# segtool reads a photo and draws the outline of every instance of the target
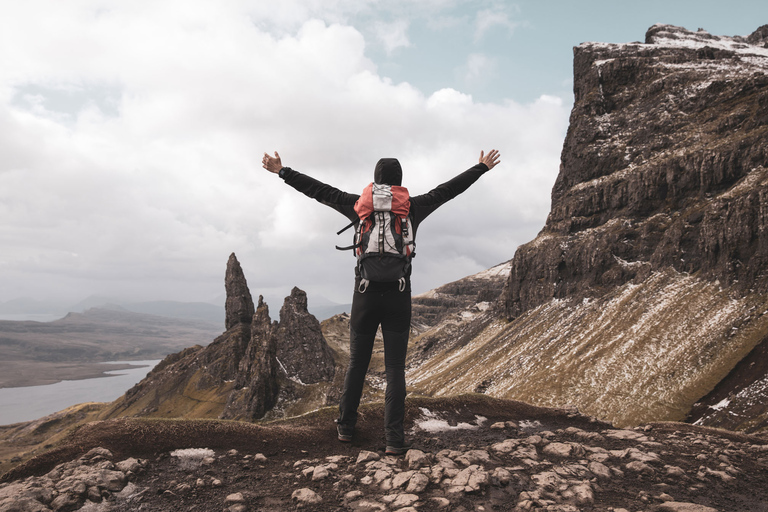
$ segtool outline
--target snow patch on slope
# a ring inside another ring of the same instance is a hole
[[[426,408],[420,408],[422,415],[414,421],[414,430],[419,430],[433,433],[438,432],[443,432],[455,430],[475,430],[481,427],[487,420],[484,416],[475,415],[476,420],[474,424],[464,422],[460,422],[455,425],[451,425],[448,421],[440,417],[435,413]]]

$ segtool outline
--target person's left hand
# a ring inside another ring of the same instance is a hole
[[[283,168],[279,154],[275,150],[275,157],[272,157],[265,152],[262,162],[265,169],[276,174]]]
[[[492,149],[486,156],[481,149],[481,153],[480,157],[479,162],[485,164],[488,168],[490,170],[500,162],[500,154],[498,150]]]

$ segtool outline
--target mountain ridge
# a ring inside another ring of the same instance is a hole
[[[476,391],[546,406],[574,406],[587,413],[626,427],[646,421],[684,420],[701,399],[710,408],[719,404],[717,414],[697,415],[697,423],[743,428],[751,432],[768,430],[768,369],[750,373],[726,386],[726,378],[768,335],[766,280],[768,276],[768,171],[763,165],[768,154],[768,50],[764,46],[765,25],[747,38],[721,37],[664,24],[649,28],[644,44],[585,43],[574,49],[574,104],[562,154],[560,173],[552,191],[552,211],[537,238],[517,249],[500,305],[501,313],[468,314],[429,328],[414,339],[407,375],[414,391],[435,397]],[[717,403],[703,398],[720,384]],[[724,421],[737,413],[740,421]]]

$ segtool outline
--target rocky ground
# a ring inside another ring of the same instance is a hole
[[[619,429],[569,410],[536,408],[522,403],[471,395],[452,399],[408,399],[407,426],[414,447],[402,458],[383,455],[381,404],[365,405],[353,444],[336,442],[331,407],[297,419],[261,426],[245,422],[122,419],[93,423],[79,429],[65,445],[33,460],[0,477],[0,511],[126,511],[217,510],[230,511],[339,510],[466,511],[517,510],[578,511],[661,511],[692,512],[768,510],[768,439],[676,423],[652,424],[633,429]]]

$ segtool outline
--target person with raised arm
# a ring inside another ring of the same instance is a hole
[[[405,439],[403,427],[406,395],[405,366],[411,319],[411,260],[415,254],[415,239],[419,225],[440,206],[459,195],[500,162],[500,153],[495,149],[485,154],[482,150],[478,163],[450,180],[421,195],[411,196],[402,185],[402,167],[396,158],[381,158],[374,168],[374,180],[359,195],[342,191],[283,165],[277,152],[272,156],[265,152],[262,163],[265,169],[276,174],[296,190],[336,210],[346,217],[355,228],[353,244],[343,249],[353,250],[357,258],[355,273],[355,286],[350,316],[350,360],[339,405],[339,416],[336,421],[338,439],[343,442],[352,442],[358,409],[377,331],[381,327],[385,352],[386,387],[385,396],[385,417],[386,455],[402,455],[410,448]]]

